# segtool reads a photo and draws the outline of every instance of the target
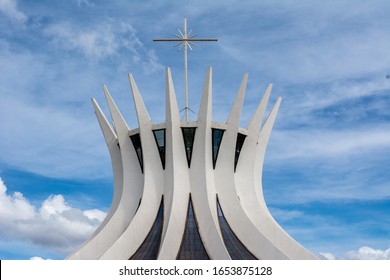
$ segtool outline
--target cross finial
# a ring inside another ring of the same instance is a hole
[[[184,82],[185,104],[185,117],[187,123],[188,121],[188,113],[189,109],[188,104],[188,76],[187,53],[187,46],[192,52],[194,47],[198,46],[194,42],[205,42],[218,41],[218,39],[208,38],[196,38],[197,34],[192,35],[192,29],[187,34],[187,22],[185,17],[184,22],[183,33],[179,28],[178,30],[179,34],[173,34],[177,38],[165,39],[154,39],[153,42],[174,42],[178,43],[174,47],[179,46],[179,51],[182,47],[184,51]]]

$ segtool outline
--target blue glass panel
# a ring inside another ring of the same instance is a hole
[[[163,222],[163,201],[162,201],[156,218],[154,223],[149,233],[142,244],[134,255],[129,259],[134,260],[157,260],[158,251],[160,246],[162,230]]]
[[[206,251],[200,236],[197,226],[196,219],[195,215],[193,211],[191,199],[190,200],[188,210],[187,218],[186,227],[182,242],[177,259],[178,260],[208,260],[210,259]]]
[[[248,250],[241,242],[234,233],[231,229],[223,214],[222,210],[218,201],[217,199],[219,222],[222,234],[223,239],[226,247],[230,255],[233,260],[256,260],[257,258],[251,254]]]

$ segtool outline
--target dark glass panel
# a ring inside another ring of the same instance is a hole
[[[190,200],[187,215],[186,229],[185,230],[182,242],[177,259],[178,260],[208,260],[210,259],[206,251],[202,241],[197,227],[196,218],[193,211],[191,199]]]
[[[190,167],[191,160],[193,147],[194,139],[195,135],[196,127],[182,127],[182,131],[184,143],[187,159],[188,167]]]
[[[157,146],[159,151],[160,157],[162,164],[164,170],[165,168],[165,147],[166,143],[165,133],[165,129],[158,129],[160,130],[155,130],[153,131]]]
[[[212,128],[212,147],[213,165],[214,170],[216,165],[219,149],[222,139],[224,132],[224,130]]]
[[[129,259],[133,260],[157,260],[158,251],[160,246],[162,232],[163,222],[163,201],[162,201],[156,218],[154,223],[149,233],[142,244],[138,249],[136,253]]]
[[[139,134],[135,134],[131,136],[130,137],[132,142],[138,158],[142,173],[143,173],[143,163],[142,148],[141,144],[140,135]]]
[[[246,135],[239,133],[238,132],[237,137],[235,152],[234,170],[235,172],[236,170],[236,168],[240,154],[242,147],[246,138]]]
[[[218,200],[217,199],[218,211],[218,217],[223,239],[226,247],[230,255],[233,260],[256,260],[257,258],[253,256],[241,242],[234,233],[231,229],[224,216]]]

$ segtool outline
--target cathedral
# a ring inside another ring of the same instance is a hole
[[[273,218],[264,199],[262,187],[262,174],[265,152],[281,101],[279,97],[267,117],[264,116],[272,88],[270,84],[246,128],[239,127],[240,118],[248,77],[246,73],[240,85],[229,116],[225,123],[212,122],[212,67],[206,72],[200,106],[196,121],[188,121],[188,113],[185,121],[181,121],[174,85],[170,69],[166,68],[166,115],[164,123],[156,124],[150,118],[133,76],[128,75],[138,122],[138,128],[129,128],[107,88],[103,88],[111,115],[111,121],[106,117],[95,100],[91,99],[111,158],[114,180],[114,192],[111,207],[104,221],[88,240],[66,259],[109,260],[253,260],[316,259],[315,255],[296,242]],[[194,39],[186,34],[186,24],[180,40],[185,46],[185,80],[187,76],[186,48]]]

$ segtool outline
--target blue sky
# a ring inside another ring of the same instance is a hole
[[[179,103],[184,107],[182,54],[168,44],[151,42],[156,37],[171,37],[187,16],[189,28],[203,37],[218,37],[218,43],[204,43],[189,54],[189,80],[190,108],[197,112],[206,68],[213,65],[213,120],[225,122],[244,72],[250,73],[241,126],[246,125],[268,84],[274,83],[271,104],[281,95],[283,100],[266,155],[263,180],[265,198],[275,218],[297,241],[322,258],[352,259],[390,259],[390,20],[388,14],[390,2],[386,0],[355,1],[241,1],[235,0],[213,1],[96,1],[90,0],[42,1],[0,0],[0,259],[29,259],[33,257],[61,259],[90,235],[102,220],[110,205],[113,185],[110,159],[90,102],[94,96],[108,115],[101,87],[106,84],[131,128],[138,127],[126,74],[132,72],[154,123],[164,122],[165,82],[165,67],[171,67]]]

